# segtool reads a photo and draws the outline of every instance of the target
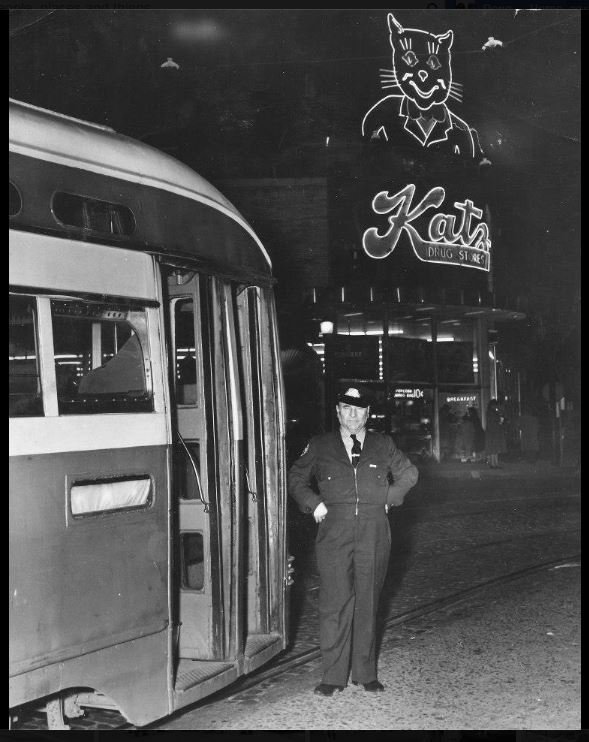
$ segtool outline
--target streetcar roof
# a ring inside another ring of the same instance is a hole
[[[217,210],[236,222],[252,237],[271,269],[270,257],[252,228],[228,199],[212,185],[188,166],[167,154],[142,142],[120,134],[108,127],[74,118],[9,98],[9,150],[43,160],[107,175],[157,188],[195,200]]]

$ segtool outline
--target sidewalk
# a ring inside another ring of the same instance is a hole
[[[547,480],[569,478],[574,479],[580,477],[580,470],[573,466],[559,466],[547,461],[540,461],[533,463],[519,461],[501,462],[501,469],[490,469],[484,462],[464,463],[456,461],[442,463],[430,462],[422,462],[417,464],[421,477],[431,479],[441,478],[448,479],[503,479],[507,478],[520,479],[532,479],[541,478]]]

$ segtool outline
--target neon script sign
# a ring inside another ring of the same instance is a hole
[[[373,211],[379,215],[388,214],[389,229],[381,235],[376,227],[370,227],[364,232],[362,240],[363,247],[368,256],[377,259],[384,259],[393,252],[403,231],[407,233],[412,247],[417,257],[424,262],[449,264],[489,271],[491,243],[487,224],[483,221],[474,226],[473,220],[481,220],[483,212],[468,199],[463,202],[453,202],[460,215],[457,227],[457,215],[438,212],[433,215],[427,228],[427,238],[421,236],[413,223],[429,209],[440,207],[445,200],[445,189],[439,186],[432,188],[417,205],[413,206],[415,184],[409,184],[392,196],[386,191],[378,192],[372,202]]]

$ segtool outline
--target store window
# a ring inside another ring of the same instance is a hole
[[[145,310],[132,309],[124,305],[55,300],[51,302],[58,404],[60,414],[84,414],[118,412],[145,412],[154,410],[150,384],[146,371],[148,367],[145,356],[147,345]]]
[[[432,383],[434,379],[431,321],[429,317],[418,319],[406,317],[399,317],[389,322],[388,355],[387,359],[389,382],[394,383],[404,382],[413,383]]]
[[[475,324],[472,319],[466,318],[443,320],[438,324],[437,343],[437,356],[438,380],[440,384],[476,384],[478,379],[478,360],[476,352],[475,331]]]
[[[390,418],[390,432],[397,444],[405,453],[423,457],[431,456],[432,451],[433,407],[434,390],[430,387],[424,387],[417,385],[408,386],[404,385],[393,387],[390,392],[389,410]]]

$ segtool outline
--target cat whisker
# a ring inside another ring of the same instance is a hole
[[[396,88],[399,89],[400,87],[399,85],[395,83],[396,84],[383,84],[380,86],[384,89]]]
[[[462,103],[462,97],[450,92],[448,97],[453,99],[460,103]]]
[[[450,87],[461,89],[463,88],[463,85],[454,81],[452,81],[450,85]]]

